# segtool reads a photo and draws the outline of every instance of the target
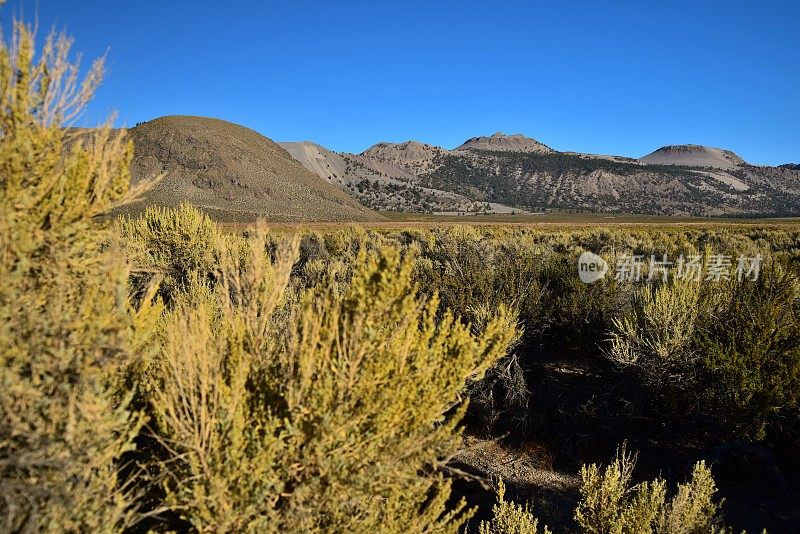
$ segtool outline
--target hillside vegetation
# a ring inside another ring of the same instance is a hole
[[[486,203],[477,202],[457,193],[429,188],[420,186],[414,173],[402,167],[399,163],[413,157],[415,146],[408,143],[402,153],[404,159],[379,159],[384,148],[389,151],[394,150],[391,146],[379,146],[367,155],[338,154],[310,142],[279,143],[300,163],[307,169],[333,184],[343,189],[362,204],[376,210],[385,210],[413,212],[479,212],[486,209]]]
[[[488,151],[471,151],[470,156],[446,155],[437,160],[435,170],[422,176],[421,183],[428,187],[453,191],[484,201],[516,205],[534,211],[556,208],[567,210],[673,215],[716,216],[736,214],[740,215],[785,216],[796,214],[800,208],[800,196],[786,189],[800,178],[785,172],[744,167],[729,173],[748,186],[744,190],[724,181],[717,180],[702,170],[673,165],[644,164],[601,158],[588,158],[566,153],[540,154]]]
[[[681,216],[724,216],[757,217],[796,216],[800,211],[800,173],[790,165],[778,167],[751,166],[731,151],[694,145],[684,145],[664,147],[641,159],[556,151],[523,135],[497,135],[473,138],[452,151],[416,142],[378,143],[358,156],[321,153],[318,161],[332,161],[337,158],[354,159],[358,164],[338,170],[336,182],[358,200],[378,210],[432,213],[516,213],[548,211],[622,213]],[[300,162],[313,171],[318,168],[299,158]]]

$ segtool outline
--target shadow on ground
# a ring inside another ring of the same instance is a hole
[[[499,413],[490,431],[477,431],[470,424],[463,451],[453,465],[472,477],[456,479],[454,494],[481,508],[469,527],[476,531],[478,522],[490,516],[495,496],[492,486],[498,477],[507,484],[507,499],[529,504],[541,521],[558,532],[577,530],[572,514],[579,500],[580,466],[589,463],[608,464],[622,444],[638,456],[634,482],[661,477],[673,487],[689,478],[695,461],[704,460],[711,466],[723,503],[722,514],[725,524],[737,531],[760,532],[765,528],[771,532],[800,532],[800,469],[791,440],[773,437],[760,444],[720,441],[718,429],[708,420],[698,417],[669,414],[634,375],[617,368],[605,358],[572,351],[531,353],[523,361],[524,375],[530,398],[526,414]]]

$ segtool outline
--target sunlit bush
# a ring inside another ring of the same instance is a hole
[[[521,505],[505,500],[505,485],[501,480],[498,485],[497,500],[492,509],[492,520],[481,522],[478,530],[479,534],[548,534],[552,532],[546,527],[539,528],[539,521],[527,505]]]
[[[148,280],[157,274],[162,279],[159,289],[160,295],[168,302],[195,281],[212,282],[219,265],[222,250],[225,245],[223,236],[216,225],[206,214],[187,204],[175,209],[149,206],[140,217],[123,219],[118,222],[118,229],[124,240],[127,255],[135,266],[133,281]]]
[[[700,305],[702,282],[674,280],[658,285],[647,284],[642,286],[634,299],[633,309],[628,315],[614,320],[610,340],[610,354],[614,360],[622,364],[637,366],[651,385],[660,386],[677,381],[683,383],[689,380],[698,356],[692,343],[698,316],[702,312]]]
[[[155,312],[145,297],[138,313],[129,306],[126,292],[127,274],[118,245],[106,225],[92,219],[126,198],[132,147],[108,127],[87,134],[64,129],[61,125],[75,117],[93,93],[102,74],[102,62],[94,63],[81,83],[77,65],[68,62],[70,41],[63,36],[49,35],[39,56],[34,58],[34,35],[24,25],[16,24],[9,44],[0,47],[0,288],[0,530],[5,532],[32,531],[116,532],[134,520],[131,494],[119,481],[118,460],[133,444],[132,440],[143,420],[127,408],[132,392],[120,387],[128,365],[147,350],[135,334],[145,334]]]
[[[464,410],[460,394],[466,381],[477,379],[504,353],[516,336],[514,320],[503,311],[477,335],[447,312],[437,321],[438,299],[421,300],[412,281],[413,259],[401,260],[398,250],[387,248],[379,253],[359,252],[355,261],[353,278],[340,293],[324,284],[301,297],[288,330],[275,329],[273,314],[282,302],[292,262],[286,257],[274,265],[255,262],[247,269],[224,268],[212,298],[179,303],[167,320],[162,355],[156,365],[153,399],[159,437],[175,457],[161,463],[169,482],[166,503],[200,530],[265,531],[455,531],[468,515],[462,505],[446,510],[450,482],[440,474],[440,462],[453,454],[461,442],[456,426]]]
[[[594,464],[581,468],[581,500],[575,512],[575,518],[583,532],[594,534],[633,534],[652,533],[663,534],[704,533],[713,531],[717,509],[714,499],[716,488],[709,469],[701,462],[695,464],[690,482],[678,485],[677,492],[668,500],[666,482],[659,479],[632,485],[632,476],[636,458],[622,450],[613,463],[603,469]]]

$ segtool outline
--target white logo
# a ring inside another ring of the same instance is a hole
[[[582,253],[578,260],[578,273],[580,278],[583,283],[590,284],[595,282],[604,278],[608,270],[608,264],[603,258],[589,251]]]

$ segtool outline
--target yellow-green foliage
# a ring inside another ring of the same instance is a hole
[[[701,462],[695,464],[690,482],[679,485],[676,493],[671,499],[667,499],[666,483],[662,479],[631,485],[635,459],[623,450],[613,462],[603,470],[594,464],[582,468],[581,500],[575,512],[575,518],[583,532],[594,534],[674,534],[705,533],[713,529],[717,506],[714,500],[716,488],[709,469]]]
[[[34,37],[29,29],[17,23],[10,43],[0,47],[0,288],[0,531],[35,531],[107,532],[122,529],[130,514],[128,493],[119,485],[117,462],[141,424],[140,417],[126,409],[130,394],[115,389],[134,353],[141,351],[131,333],[147,321],[149,306],[137,315],[129,307],[126,294],[127,272],[108,231],[91,218],[121,199],[127,190],[131,147],[108,128],[78,138],[61,126],[78,112],[94,91],[102,72],[102,63],[95,64],[82,84],[77,78],[78,67],[68,62],[69,40],[50,35],[39,58],[34,58]]]
[[[497,500],[492,510],[493,516],[491,520],[481,522],[479,529],[479,534],[536,534],[540,533],[547,534],[551,532],[546,526],[540,530],[538,520],[529,509],[528,505],[521,505],[505,500],[505,486],[501,479],[498,485]]]
[[[0,531],[116,532],[142,518],[142,510],[166,520],[157,527],[183,527],[176,515],[201,532],[456,532],[472,512],[452,501],[444,466],[457,450],[470,382],[478,381],[518,340],[520,318],[534,348],[548,340],[597,349],[613,329],[611,351],[618,361],[638,365],[653,382],[677,383],[688,392],[692,376],[708,380],[704,399],[738,435],[763,437],[771,420],[797,413],[800,372],[797,265],[800,243],[797,230],[554,231],[466,228],[378,232],[349,227],[306,238],[277,241],[260,228],[241,236],[224,232],[196,208],[148,209],[142,217],[109,226],[101,216],[133,196],[128,189],[131,146],[109,127],[91,131],[64,129],[93,94],[103,70],[97,62],[82,83],[68,57],[69,41],[50,36],[39,59],[34,57],[32,32],[19,24],[0,53]],[[609,467],[586,466],[576,520],[588,533],[707,532],[716,511],[713,480],[702,462],[671,499],[662,479],[631,486],[632,458],[623,454]],[[668,283],[640,289],[610,282],[586,286],[577,279],[574,260],[583,248],[613,254],[686,253],[706,248],[764,255],[773,263],[757,284],[731,282],[705,292],[692,283]],[[480,533],[536,533],[539,524],[527,508],[506,501],[502,483],[492,521],[480,524]],[[528,409],[526,374],[516,358],[505,366],[508,405]],[[157,291],[166,305],[153,303]],[[476,397],[488,388],[471,388]]]
[[[461,442],[456,426],[464,410],[461,394],[465,381],[479,378],[507,349],[517,336],[513,316],[502,311],[478,336],[447,312],[437,321],[438,299],[422,300],[412,282],[413,258],[401,259],[398,249],[386,247],[380,252],[359,252],[354,260],[352,281],[341,287],[323,283],[301,296],[297,305],[284,294],[292,262],[289,253],[280,253],[274,265],[265,259],[262,246],[256,244],[246,269],[223,258],[219,282],[202,297],[180,300],[166,319],[162,354],[151,371],[156,384],[151,395],[159,436],[172,456],[161,465],[169,477],[166,503],[201,531],[294,532],[320,530],[330,532],[454,532],[467,516],[462,504],[446,511],[450,483],[439,472],[440,462],[453,454]],[[275,318],[286,305],[292,310],[288,320]]]
[[[666,381],[676,367],[681,369],[692,362],[695,356],[691,351],[691,343],[700,308],[701,282],[674,280],[654,286],[648,284],[641,287],[634,301],[634,309],[626,316],[614,320],[610,341],[610,353],[615,360],[621,363],[637,365],[644,370],[647,378],[656,383]]]
[[[118,229],[124,240],[127,254],[136,266],[134,275],[141,275],[145,279],[150,279],[154,273],[161,276],[160,294],[169,302],[177,293],[187,288],[191,281],[196,279],[208,281],[218,269],[224,239],[217,226],[207,215],[195,208],[185,204],[176,209],[157,207],[150,207],[139,217],[132,219],[123,219],[118,222]]]
[[[518,243],[513,240],[496,240],[481,234],[477,228],[462,226],[438,231],[430,235],[430,239],[418,234],[416,245],[422,246],[423,254],[417,265],[417,275],[427,291],[439,293],[445,306],[471,319],[477,319],[482,307],[494,308],[504,305],[514,309],[530,322],[538,320],[541,314],[538,306],[541,295],[541,289],[537,275],[540,270],[543,258],[538,247],[530,243]]]

